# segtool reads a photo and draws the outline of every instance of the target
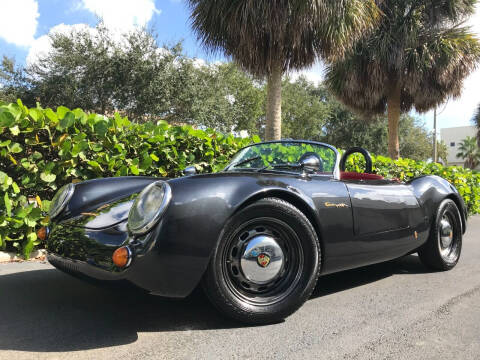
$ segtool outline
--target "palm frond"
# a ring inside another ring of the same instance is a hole
[[[301,68],[311,65],[320,56],[332,59],[344,53],[351,44],[352,39],[358,38],[366,29],[370,28],[378,13],[374,0],[188,0],[187,2],[191,10],[191,24],[198,38],[206,49],[213,52],[222,52],[231,57],[251,73],[262,76],[271,73],[272,68],[281,65],[283,71]]]
[[[401,87],[401,110],[405,112],[414,108],[420,112],[427,111],[433,107],[444,102],[449,97],[458,97],[461,92],[463,79],[469,75],[477,66],[480,59],[480,41],[466,28],[457,23],[473,12],[474,0],[386,0],[379,5],[384,15],[375,31],[365,36],[357,42],[352,50],[347,52],[344,58],[333,62],[326,67],[326,84],[336,96],[349,107],[361,113],[383,113],[386,109],[387,97],[393,85]]]

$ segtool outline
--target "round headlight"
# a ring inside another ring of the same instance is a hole
[[[51,202],[49,211],[49,215],[50,219],[57,217],[65,207],[68,202],[71,198],[74,192],[74,185],[71,183],[69,183],[60,188],[54,196]]]
[[[129,212],[128,221],[128,227],[131,232],[138,235],[144,234],[156,225],[167,208],[171,198],[171,189],[167,182],[161,181],[157,181],[144,188],[139,194],[133,204]]]

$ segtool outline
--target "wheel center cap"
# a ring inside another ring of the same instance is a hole
[[[262,254],[258,255],[257,260],[258,265],[262,267],[262,268],[266,268],[270,263],[270,261],[271,259],[269,255],[265,253],[260,253]]]
[[[246,279],[256,284],[265,284],[275,279],[280,272],[282,268],[284,260],[284,255],[281,248],[273,236],[262,234],[249,240],[240,260],[241,269]]]
[[[444,219],[443,218],[440,224],[440,235],[441,245],[443,248],[447,248],[452,244],[453,240],[453,232],[452,227],[449,221]]]

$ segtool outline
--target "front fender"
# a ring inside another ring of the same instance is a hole
[[[217,174],[177,178],[169,181],[172,191],[172,200],[162,222],[162,227],[158,231],[154,249],[148,255],[149,259],[142,260],[149,263],[144,268],[155,267],[155,274],[162,274],[155,289],[151,289],[153,293],[166,296],[181,297],[187,296],[197,285],[201,279],[208,265],[212,253],[224,226],[229,218],[247,204],[256,199],[274,194],[282,193],[297,199],[314,212],[314,204],[296,188],[291,186],[291,176],[283,178],[277,174],[274,178],[268,175],[236,174],[221,174]]]

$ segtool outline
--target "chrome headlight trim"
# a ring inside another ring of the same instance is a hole
[[[153,228],[159,221],[167,209],[171,199],[172,193],[170,185],[164,181],[160,180],[150,184],[141,191],[135,200],[129,212],[127,225],[130,232],[136,235],[141,235],[145,234]],[[138,204],[144,200],[147,195],[153,190],[155,190],[155,186],[161,188],[163,192],[163,197],[159,206],[149,219],[144,218],[142,222],[138,224],[132,224],[132,218],[136,216],[141,218],[145,215],[140,213]]]
[[[60,188],[54,196],[50,205],[49,214],[50,219],[53,219],[59,215],[64,209],[72,197],[74,192],[75,187],[73,183],[69,183]]]

